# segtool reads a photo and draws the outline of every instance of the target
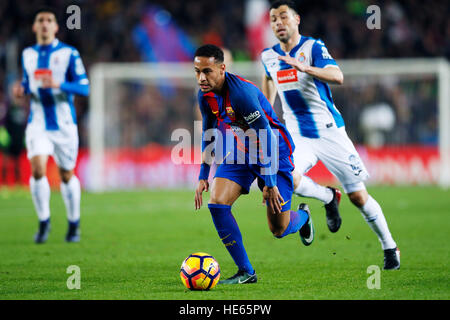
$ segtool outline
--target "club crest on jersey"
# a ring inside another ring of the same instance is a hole
[[[283,70],[277,71],[277,79],[279,84],[294,82],[297,82],[298,80],[297,70],[295,69],[289,69],[287,70]]]
[[[226,106],[226,112],[229,118],[231,118],[233,121],[235,117],[235,113],[232,107],[230,106]]]
[[[303,52],[301,52],[298,59],[301,63],[305,62],[306,58]]]

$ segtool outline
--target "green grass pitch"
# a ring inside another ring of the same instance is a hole
[[[273,238],[268,228],[259,190],[255,190],[238,200],[233,211],[241,229],[249,257],[258,274],[258,284],[231,286],[216,286],[212,291],[198,292],[186,290],[179,279],[179,268],[184,258],[193,252],[202,251],[213,255],[220,264],[222,277],[229,277],[237,271],[233,261],[217,236],[207,207],[194,211],[194,191],[144,191],[97,194],[82,193],[82,242],[75,245],[63,242],[67,226],[65,210],[60,194],[53,191],[51,199],[52,229],[48,242],[43,245],[35,245],[32,240],[37,227],[37,220],[28,190],[0,189],[0,299],[215,299],[289,299],[450,299],[449,255],[450,225],[450,193],[435,187],[370,187],[369,191],[383,208],[393,235],[401,251],[401,269],[397,271],[380,271],[380,289],[367,289],[368,266],[376,265],[382,268],[383,256],[379,242],[356,208],[344,197],[341,203],[342,227],[336,234],[330,233],[326,226],[323,207],[318,201],[293,197],[295,208],[301,201],[310,204],[317,237],[310,247],[303,247],[297,233],[282,239]],[[69,265],[78,265],[81,271],[81,289],[68,290],[66,284],[69,275],[66,270]]]

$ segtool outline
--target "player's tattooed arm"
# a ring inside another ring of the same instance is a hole
[[[278,59],[283,61],[295,68],[301,72],[304,72],[322,81],[332,84],[343,84],[344,78],[342,71],[336,66],[332,65],[322,68],[306,65],[300,62],[299,60],[289,56],[279,56]]]

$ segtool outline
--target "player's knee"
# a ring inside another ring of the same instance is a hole
[[[45,173],[45,168],[44,168],[40,166],[33,168],[32,173],[32,175],[35,180],[38,180],[45,176],[46,172]]]
[[[360,191],[349,193],[348,196],[350,200],[353,204],[359,208],[363,207],[366,202],[367,202],[368,196],[367,191],[363,190],[365,191]]]
[[[277,238],[282,238],[284,233],[286,229],[287,228],[279,225],[271,225],[269,226],[271,233],[272,231],[273,236]]]
[[[294,189],[295,191],[298,187],[300,183],[302,177],[301,174],[294,170],[292,173],[293,179]]]
[[[214,204],[229,205],[226,198],[225,197],[220,195],[221,194],[217,194],[213,192],[212,191],[209,202],[210,204]]]
[[[218,192],[213,188],[211,191],[209,203],[212,204],[230,205],[230,207],[233,203],[233,201],[228,194]]]
[[[71,170],[67,171],[69,170],[62,170],[61,168],[60,173],[61,179],[64,183],[68,183],[73,175],[73,171]]]

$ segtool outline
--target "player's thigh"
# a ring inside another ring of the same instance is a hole
[[[54,146],[49,138],[46,130],[42,128],[34,127],[27,127],[25,131],[25,141],[27,152],[27,156],[29,160],[30,160],[36,156],[43,155],[52,155],[54,150]]]
[[[55,132],[49,135],[50,139],[54,146],[54,151],[53,155],[56,163],[64,177],[70,176],[70,172],[71,173],[75,167],[78,153],[78,133],[76,129],[72,128],[66,131],[61,131]]]
[[[213,204],[217,204],[232,205],[239,197],[242,193],[242,187],[237,183],[233,181],[226,178],[219,177],[215,177],[212,184],[210,193],[211,191],[210,199],[209,203]]]
[[[217,168],[211,190],[211,196],[210,203],[231,204],[242,194],[248,194],[252,183],[256,177],[254,173],[250,169],[249,165],[241,164],[232,164],[222,163]]]
[[[53,154],[54,147],[47,134],[45,130],[41,128],[35,127],[27,127],[25,134],[25,140],[27,151],[27,157],[30,161],[31,166],[32,174],[36,179],[38,179],[46,174],[46,167],[49,155]]]
[[[295,148],[293,154],[294,159],[295,169],[301,176],[306,173],[317,163],[318,159],[313,148],[312,144],[314,141],[314,139],[306,138],[301,136],[301,135],[297,133],[292,135],[293,140],[295,145]]]
[[[357,188],[360,188],[360,184],[369,177],[369,174],[357,151],[352,142],[347,135],[344,128],[336,129],[336,128],[331,131],[319,139],[319,141],[315,147],[319,158],[325,166],[340,182],[343,186],[350,185],[356,185]]]

